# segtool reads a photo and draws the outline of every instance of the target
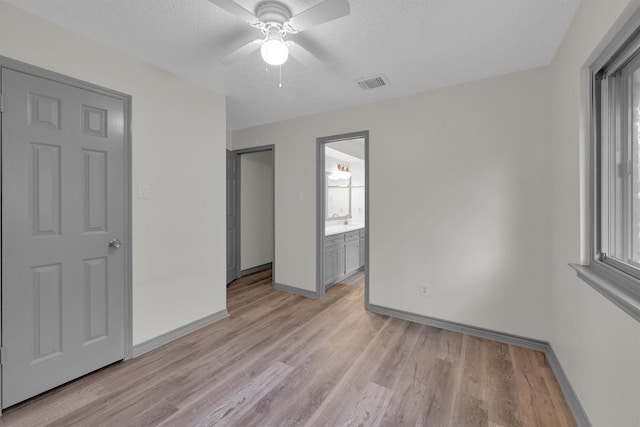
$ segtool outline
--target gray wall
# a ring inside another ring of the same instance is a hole
[[[19,10],[0,1],[0,55],[103,86],[132,96],[132,215],[133,243],[133,345],[138,344],[226,309],[226,277],[225,210],[218,200],[225,200],[225,95],[208,91],[172,74],[116,51],[104,45]],[[138,183],[151,184],[151,197],[147,199],[136,198]]]
[[[550,135],[548,123],[550,100],[548,69],[537,69],[426,93],[422,93],[375,104],[236,131],[232,135],[233,149],[249,148],[255,145],[275,144],[276,192],[276,283],[314,292],[316,288],[316,138],[365,130],[370,130],[369,156],[370,234],[370,304],[539,339],[550,337],[549,264],[550,242],[547,237],[550,227]],[[422,283],[429,285],[431,297],[422,297],[419,291]]]
[[[588,108],[588,79],[582,79],[588,67],[620,26],[640,4],[638,0],[583,0],[573,22],[550,68],[549,84],[552,89],[550,112],[552,179],[551,228],[548,233],[553,248],[549,258],[551,265],[551,315],[553,320],[550,341],[589,417],[594,426],[640,426],[640,324],[577,277],[566,262],[579,262],[587,257],[589,242],[587,208],[589,204],[588,195],[583,190],[588,187],[584,171],[589,171],[588,160],[585,156],[589,133]]]

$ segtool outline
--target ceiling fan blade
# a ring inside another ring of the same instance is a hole
[[[254,25],[259,22],[259,19],[251,12],[247,10],[234,1],[232,0],[209,0],[210,2],[224,10],[234,15],[240,19],[252,25]]]
[[[237,61],[249,55],[255,51],[259,49],[263,41],[262,39],[255,39],[224,56],[220,60],[221,62],[229,64]]]
[[[287,41],[286,44],[289,49],[289,55],[305,67],[312,70],[320,70],[324,68],[325,64],[314,55],[306,49],[300,45],[292,41]]]
[[[292,17],[286,24],[295,31],[301,31],[314,26],[322,24],[347,15],[350,13],[350,6],[348,0],[326,0]]]

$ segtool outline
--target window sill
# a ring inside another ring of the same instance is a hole
[[[602,263],[595,261],[591,265],[586,266],[575,264],[568,264],[577,272],[577,276],[588,284],[640,323],[640,285],[633,279],[625,274],[621,273]]]

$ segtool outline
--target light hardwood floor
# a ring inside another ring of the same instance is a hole
[[[269,270],[234,281],[228,288],[228,307],[230,317],[135,359],[116,364],[43,395],[6,412],[0,420],[2,426],[240,426],[571,426],[575,423],[543,353],[366,312],[363,308],[363,274],[359,273],[330,289],[324,300],[313,300],[273,290]]]

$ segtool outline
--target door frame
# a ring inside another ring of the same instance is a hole
[[[238,262],[238,278],[243,276],[260,270],[262,266],[258,266],[258,269],[241,270],[241,232],[242,234],[241,219],[242,206],[241,199],[241,164],[240,157],[244,154],[256,153],[261,152],[271,151],[273,168],[272,178],[273,198],[273,223],[271,231],[272,235],[272,250],[273,258],[271,263],[272,275],[272,288],[275,284],[276,270],[276,253],[275,236],[276,206],[275,202],[276,194],[275,180],[276,176],[275,159],[275,144],[264,145],[230,151],[234,154],[238,155],[237,174],[236,199],[238,208],[238,229],[236,246],[236,255]]]
[[[370,206],[369,153],[369,130],[355,132],[316,138],[317,149],[316,160],[316,204],[317,208],[316,213],[316,298],[324,298],[325,294],[323,275],[325,220],[324,216],[326,199],[325,194],[325,145],[328,143],[354,139],[363,139],[365,156],[364,160],[365,168],[365,249],[364,266],[365,270],[364,287],[364,306],[367,311],[370,305],[369,292],[369,241],[370,219]]]
[[[238,198],[239,196],[240,162],[240,157],[230,150],[228,148],[225,153],[226,161],[226,174],[225,176],[227,192],[228,191],[229,167],[229,156],[233,156],[233,162],[235,170],[235,179],[236,183],[234,187],[234,200],[233,200],[236,219],[233,247],[234,247],[234,253],[235,265],[233,269],[233,278],[229,281],[229,268],[227,268],[225,281],[227,285],[240,277],[239,252],[237,248],[240,242],[239,236],[238,236],[240,223],[239,212],[240,202]],[[225,233],[227,241],[226,248],[226,261],[228,267],[229,255],[229,214],[229,196],[227,193],[226,200],[226,216]]]
[[[131,140],[131,124],[132,96],[123,93],[35,66],[5,57],[0,55],[0,69],[7,69],[89,91],[123,101],[124,121],[124,190],[124,196],[125,224],[122,248],[125,252],[124,257],[124,284],[125,288],[124,299],[124,359],[130,359],[132,355],[132,340],[133,334],[132,325],[132,229],[131,190],[132,186],[131,177],[132,163]],[[2,122],[0,119],[0,156],[3,151],[2,130]],[[4,289],[3,277],[0,263],[0,292]],[[3,325],[0,317],[0,341],[2,338]],[[4,258],[4,248],[0,248],[0,257]],[[0,167],[0,185],[3,178]],[[3,208],[0,204],[0,213]]]

